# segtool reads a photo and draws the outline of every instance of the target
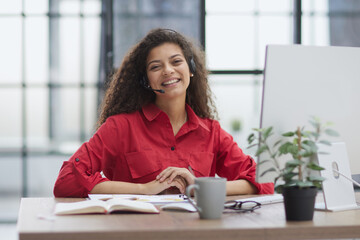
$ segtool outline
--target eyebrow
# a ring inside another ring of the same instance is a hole
[[[169,57],[169,59],[172,59],[179,56],[183,57],[183,55],[182,55],[178,53],[179,54],[175,54]],[[157,63],[161,61],[159,60],[152,60],[154,61],[150,61],[147,65],[147,68],[150,64],[154,63]]]

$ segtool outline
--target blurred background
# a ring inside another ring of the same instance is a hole
[[[159,27],[170,28],[185,34],[204,47],[207,55],[207,66],[211,73],[209,79],[215,97],[222,127],[234,136],[239,145],[246,151],[246,138],[252,128],[259,127],[264,59],[266,44],[288,44],[354,46],[360,47],[360,1],[352,0],[189,0],[0,0],[0,122],[0,224],[0,230],[4,231],[16,223],[21,197],[52,197],[53,185],[63,161],[67,160],[81,144],[93,135],[98,114],[98,107],[102,99],[105,85],[114,69],[118,68],[126,51],[151,29]]]

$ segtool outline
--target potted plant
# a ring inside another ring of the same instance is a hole
[[[250,134],[248,138],[249,148],[258,147],[255,154],[260,160],[258,166],[265,163],[270,163],[270,167],[259,175],[262,176],[273,171],[276,176],[274,180],[275,186],[275,191],[283,194],[284,198],[285,211],[287,220],[292,221],[312,220],[314,211],[315,198],[317,193],[317,189],[321,188],[321,184],[324,179],[318,172],[325,169],[316,163],[316,155],[318,152],[317,144],[322,144],[331,145],[330,142],[321,138],[323,134],[330,136],[338,136],[337,132],[329,128],[330,123],[323,124],[317,117],[312,117],[309,122],[315,130],[306,132],[305,127],[299,127],[294,131],[287,132],[283,133],[279,139],[274,139],[275,135],[272,127],[268,127],[259,129],[253,129],[255,133]]]

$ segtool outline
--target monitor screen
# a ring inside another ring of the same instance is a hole
[[[360,174],[360,66],[360,48],[346,47],[328,47],[293,45],[268,45],[266,53],[263,94],[260,127],[274,126],[275,133],[283,133],[287,131],[293,131],[299,126],[304,126],[310,130],[311,126],[308,122],[311,116],[319,117],[324,122],[330,122],[334,124],[331,128],[339,133],[340,137],[326,139],[333,141],[343,141],[346,145],[352,174]],[[268,174],[260,178],[261,173],[269,167],[265,164],[259,166],[257,172],[258,182],[274,181],[274,175]]]

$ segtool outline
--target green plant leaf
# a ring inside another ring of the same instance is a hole
[[[282,135],[282,136],[287,137],[291,137],[295,135],[295,132],[287,132],[283,134]]]
[[[293,160],[287,161],[286,163],[286,167],[296,167],[302,165],[302,161],[298,160],[299,159],[295,159]]]
[[[302,187],[310,187],[315,185],[311,182],[307,181],[303,182],[304,181],[300,181],[296,183],[297,186]]]
[[[318,148],[319,147],[317,147],[315,142],[310,140],[304,140],[302,143],[302,145],[306,145],[310,147],[313,152],[316,152]]]
[[[279,153],[282,154],[286,154],[290,153],[294,155],[296,155],[298,152],[297,146],[290,142],[287,142],[283,144],[279,147]]]
[[[276,191],[274,192],[281,193],[283,192],[283,187],[285,186],[281,185],[276,185],[274,189]]]
[[[301,135],[306,138],[310,138],[311,136],[311,132],[309,131],[303,131],[302,130]]]
[[[321,170],[325,170],[326,169],[313,162],[311,162],[307,164],[307,168],[314,170],[321,171]]]
[[[331,142],[326,140],[322,140],[318,142],[325,145],[331,146]]]
[[[259,166],[265,163],[270,162],[272,163],[272,160],[266,159],[267,160],[262,160],[258,163],[256,164]]]
[[[274,148],[282,142],[281,138],[280,140],[276,141],[273,146],[273,148]]]
[[[309,176],[306,178],[310,181],[315,182],[313,181],[319,182],[323,182],[321,181],[327,180],[323,177],[319,176]]]
[[[296,176],[299,174],[292,172],[286,174],[285,175],[284,173],[282,177],[285,182],[287,183],[293,180],[292,178],[295,176]]]
[[[274,183],[275,183],[282,177],[279,175],[276,177],[275,176]]]
[[[334,131],[336,130],[329,129],[325,129],[325,131],[324,131],[327,135],[335,137],[338,137],[339,136],[338,132]]]
[[[306,158],[310,157],[314,155],[314,152],[310,151],[306,151],[302,150],[303,151],[299,151],[298,155],[302,157]]]
[[[272,131],[273,127],[269,127],[265,129],[263,133],[263,138],[266,139],[272,134]]]
[[[320,137],[320,134],[315,132],[311,132],[311,135],[315,137],[316,138]]]
[[[322,185],[321,182],[314,181],[313,183],[315,187],[316,186],[318,189],[322,189]]]
[[[306,151],[304,152],[312,152],[312,150],[311,146],[310,146],[306,144],[302,144],[302,148]]]
[[[292,180],[287,182],[282,186],[285,187],[291,187],[297,185],[297,183],[300,181],[296,180]]]
[[[261,177],[270,172],[277,172],[277,170],[273,167],[271,168],[270,168],[265,171],[261,173],[260,177]]]
[[[256,134],[252,133],[248,136],[247,140],[248,142],[248,144],[252,144],[252,143],[255,139],[255,135]]]
[[[309,123],[316,129],[320,128],[320,122],[318,120],[312,119],[313,120],[309,120]]]
[[[295,168],[296,170],[296,167],[294,166],[287,166],[289,167],[285,167],[283,170],[282,175],[290,173],[294,171]]]
[[[260,156],[264,151],[268,150],[268,146],[267,145],[263,145],[260,147],[259,148],[256,152],[255,154],[256,156]]]
[[[259,143],[255,143],[255,144],[250,145],[246,148],[249,149],[259,145]]]

